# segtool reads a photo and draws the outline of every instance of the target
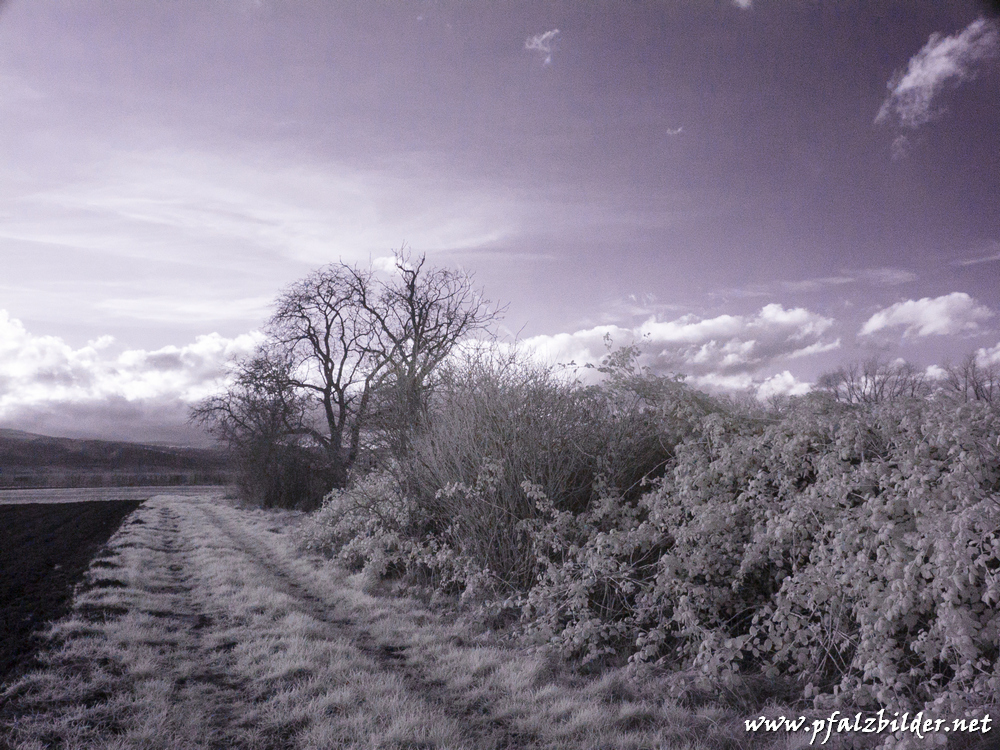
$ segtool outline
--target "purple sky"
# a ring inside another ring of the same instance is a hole
[[[645,334],[652,365],[689,374],[696,385],[800,393],[822,371],[876,353],[929,366],[976,351],[1000,362],[1000,26],[988,5],[977,2],[812,0],[582,2],[193,0],[187,1],[10,0],[0,12],[0,426],[63,434],[184,442],[194,437],[183,424],[187,404],[217,388],[225,359],[248,351],[279,289],[325,262],[386,258],[404,242],[436,264],[470,269],[492,299],[510,303],[504,326],[551,361],[593,361],[601,355],[606,331],[620,344]]]

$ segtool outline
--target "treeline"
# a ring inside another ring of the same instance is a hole
[[[15,430],[0,430],[0,488],[103,487],[166,485],[225,484],[233,481],[222,452],[203,449],[148,445],[96,440],[85,440],[44,436]]]

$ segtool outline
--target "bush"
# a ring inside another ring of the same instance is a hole
[[[503,606],[520,612],[522,630],[568,657],[584,660],[622,659],[699,672],[717,682],[751,675],[796,682],[818,706],[841,705],[957,715],[989,704],[1000,691],[1000,413],[988,400],[959,401],[943,396],[846,403],[822,393],[783,401],[770,410],[714,400],[669,379],[638,371],[628,351],[605,360],[603,383],[587,387],[513,360],[477,359],[448,373],[396,482],[382,474],[329,497],[315,519],[312,546],[335,553],[350,567],[381,575],[404,569],[422,572],[441,588],[481,599],[504,599]]]
[[[320,509],[310,516],[301,533],[303,546],[336,558],[349,570],[362,571],[372,578],[381,578],[394,571],[399,572],[406,568],[412,549],[411,537],[415,523],[415,506],[403,496],[395,479],[389,473],[373,473],[357,481],[351,488],[331,491],[324,499]]]
[[[580,517],[551,510],[547,520],[533,529],[532,539],[547,561],[542,579],[523,599],[529,629],[542,629],[563,653],[591,658],[611,650],[720,678],[740,672],[797,676],[806,696],[818,696],[818,704],[889,705],[902,711],[929,708],[948,713],[987,704],[1000,689],[1000,503],[1000,414],[982,401],[957,407],[944,401],[911,401],[851,407],[803,398],[769,421],[736,414],[706,414],[697,430],[677,448],[676,464],[635,507],[609,501]]]
[[[637,371],[630,356],[606,359],[607,381],[599,386],[588,386],[556,376],[551,369],[509,358],[477,354],[445,373],[423,429],[415,441],[404,479],[436,534],[452,528],[451,546],[481,569],[489,569],[498,582],[511,590],[525,590],[533,584],[537,571],[534,554],[521,522],[539,517],[533,494],[526,493],[522,483],[530,482],[562,512],[584,514],[605,491],[636,499],[642,480],[663,473],[672,456],[674,444],[686,433],[688,423],[706,410],[709,399],[693,393],[674,378],[660,378]]]

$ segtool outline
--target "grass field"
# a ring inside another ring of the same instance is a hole
[[[321,558],[304,557],[293,542],[301,514],[243,510],[221,502],[217,496],[155,496],[131,514],[89,568],[68,614],[49,628],[40,668],[4,686],[0,698],[0,746],[30,750],[45,748],[414,748],[784,748],[808,745],[808,736],[745,732],[744,719],[759,713],[765,692],[735,691],[729,695],[671,694],[670,685],[653,674],[638,675],[615,669],[585,680],[541,651],[507,648],[446,612],[433,610],[412,599],[370,596]],[[802,711],[771,705],[767,713],[797,715]]]

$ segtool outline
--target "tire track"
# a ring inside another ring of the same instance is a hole
[[[165,579],[142,586],[144,591],[152,600],[142,613],[159,621],[165,635],[183,634],[182,637],[164,639],[161,667],[164,678],[170,681],[170,690],[165,700],[169,710],[167,725],[175,743],[212,750],[227,750],[236,746],[230,729],[234,718],[234,707],[245,703],[246,685],[244,681],[232,678],[226,655],[205,647],[205,632],[212,627],[215,619],[205,611],[203,597],[197,597],[190,555],[192,549],[181,537],[181,516],[169,505],[157,508],[157,525],[150,528],[155,534],[155,545],[147,545],[144,550],[151,555],[151,567]]]
[[[533,747],[538,739],[534,734],[518,731],[507,722],[490,716],[487,707],[465,700],[451,691],[443,681],[429,678],[420,667],[407,658],[408,647],[402,644],[385,643],[354,618],[335,614],[346,605],[343,601],[325,604],[309,584],[282,562],[278,553],[262,539],[247,532],[245,528],[231,523],[218,509],[206,507],[202,510],[208,520],[267,575],[274,587],[293,600],[298,611],[335,629],[337,635],[347,638],[356,649],[364,654],[381,670],[397,675],[411,693],[422,701],[442,711],[450,719],[458,723],[470,747],[485,750],[510,750]]]

